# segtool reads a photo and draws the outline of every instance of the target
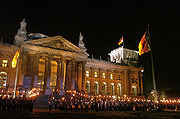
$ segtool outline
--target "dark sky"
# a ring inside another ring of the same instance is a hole
[[[4,42],[9,43],[13,43],[13,38],[20,26],[19,24],[22,19],[25,18],[27,23],[27,29],[28,33],[39,32],[51,36],[60,35],[76,45],[78,44],[79,36],[79,32],[81,31],[84,37],[84,41],[87,51],[90,55],[93,54],[95,58],[102,56],[102,59],[107,60],[110,51],[118,47],[117,43],[122,35],[124,36],[124,41],[125,47],[138,50],[138,44],[147,27],[147,24],[150,24],[150,34],[153,53],[157,87],[160,90],[169,88],[179,90],[180,78],[180,73],[179,69],[180,65],[179,55],[180,13],[180,6],[178,2],[173,0],[161,2],[157,0],[145,1],[126,1],[113,2],[113,0],[104,0],[100,2],[96,2],[99,0],[79,1],[75,0],[75,1],[66,0],[66,2],[49,0],[48,2],[45,0],[40,2],[36,0],[28,1],[20,1],[4,0],[0,2],[0,37],[4,37]],[[152,87],[151,73],[150,56],[148,53],[139,58],[142,64],[145,68],[144,81],[144,85],[145,91],[149,91]]]

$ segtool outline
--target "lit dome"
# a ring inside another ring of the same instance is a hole
[[[41,33],[32,33],[28,34],[28,40],[32,40],[36,39],[47,38],[48,36]]]

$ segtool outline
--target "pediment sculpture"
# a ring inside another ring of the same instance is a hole
[[[42,46],[47,47],[58,49],[64,50],[73,51],[70,47],[69,47],[63,42],[59,40],[53,40],[49,42],[47,42],[42,44]]]

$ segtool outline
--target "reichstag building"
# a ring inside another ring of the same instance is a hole
[[[137,51],[125,48],[123,46],[113,50],[108,54],[110,57],[110,61],[97,60],[93,58],[89,58],[89,55],[86,51],[85,45],[83,41],[83,37],[80,33],[78,46],[74,45],[66,39],[60,36],[49,37],[40,33],[32,33],[27,35],[25,18],[20,24],[20,28],[15,36],[13,45],[6,44],[0,43],[0,89],[5,90],[9,92],[13,92],[16,86],[17,95],[30,90],[34,88],[40,91],[41,94],[49,95],[56,91],[61,95],[64,95],[65,92],[69,90],[81,91],[87,94],[96,95],[100,94],[105,95],[115,95],[120,96],[125,95],[134,97],[143,95],[143,79],[142,81],[143,68],[135,65],[138,63],[138,53]],[[16,68],[12,68],[11,65],[12,60],[15,54],[20,48],[20,52],[18,64]]]

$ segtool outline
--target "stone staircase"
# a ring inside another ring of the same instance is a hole
[[[48,97],[50,96],[42,94],[40,95],[35,98],[34,107],[37,108],[48,108],[49,104],[48,106]]]
[[[48,106],[48,99],[51,97],[49,95],[41,94],[35,98],[34,107],[37,108],[48,108],[49,104]],[[59,95],[54,95],[52,96],[56,99],[60,99],[62,97]],[[53,104],[53,106],[54,106],[54,105]]]

